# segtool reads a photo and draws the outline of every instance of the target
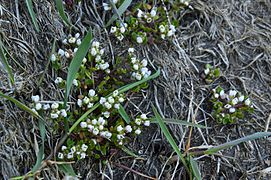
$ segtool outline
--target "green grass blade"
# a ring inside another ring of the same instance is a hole
[[[71,24],[65,13],[63,5],[63,0],[55,0],[56,4],[56,7],[59,14],[66,26],[70,26]]]
[[[242,138],[225,143],[208,149],[209,150],[204,151],[204,154],[213,154],[221,150],[223,150],[239,144],[245,142],[261,138],[268,136],[271,136],[271,132],[257,132],[259,133],[255,133],[251,135],[245,136],[247,137],[242,137]]]
[[[33,9],[33,4],[32,0],[25,0],[26,2],[26,3],[28,10],[29,13],[35,29],[38,33],[40,31],[39,28],[36,17],[36,15]]]
[[[123,93],[139,85],[157,77],[160,75],[160,70],[156,70],[158,71],[154,74],[145,79],[129,84],[122,87],[118,89],[119,93]],[[97,103],[90,109],[81,116],[73,125],[69,130],[68,134],[69,134],[76,128],[79,123],[87,118],[89,114],[99,107],[100,105],[99,101],[98,103]],[[107,97],[111,96],[112,94],[111,92]]]
[[[64,105],[65,107],[69,96],[70,90],[72,86],[72,83],[76,76],[76,74],[78,71],[82,63],[83,58],[86,56],[89,49],[91,45],[92,35],[92,30],[90,29],[87,34],[82,41],[82,42],[78,48],[78,49],[69,66],[68,71],[66,87],[65,97],[64,101]]]
[[[74,170],[71,165],[72,164],[58,164],[58,168],[63,172],[66,174],[64,175],[74,176],[75,178],[76,174]]]
[[[121,15],[125,12],[132,2],[132,0],[125,0],[117,10],[116,7],[114,3],[111,3],[111,6],[112,4],[115,11],[115,13],[111,18],[106,25],[106,27],[107,27],[113,23],[116,19],[121,17]]]
[[[131,121],[129,116],[122,105],[120,105],[120,107],[118,111],[121,116],[125,121],[128,125],[130,122]]]
[[[8,74],[9,78],[10,81],[13,86],[15,82],[14,80],[14,77],[10,66],[9,65],[9,64],[5,55],[5,50],[3,49],[5,49],[3,44],[1,40],[0,41],[0,57],[1,61],[3,64]]]
[[[126,153],[129,155],[133,156],[133,157],[137,158],[140,156],[137,155],[129,149],[127,147],[123,146],[120,148]]]
[[[181,161],[187,170],[188,174],[190,172],[186,162],[183,156],[174,140],[166,126],[162,119],[162,118],[155,107],[153,105],[152,107],[153,111],[156,119],[157,120],[160,127],[165,136],[172,147],[179,157]]]
[[[199,180],[203,179],[201,177],[201,175],[197,162],[193,159],[194,158],[190,156],[188,157],[190,166],[194,177],[198,180]]]
[[[209,128],[207,127],[202,125],[189,122],[181,120],[168,118],[163,118],[162,121],[163,119],[164,123],[168,124],[172,124],[181,125],[194,127],[201,128]],[[157,122],[155,117],[149,119],[152,121],[150,122],[155,123],[159,123]]]

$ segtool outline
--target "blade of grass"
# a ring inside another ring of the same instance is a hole
[[[190,180],[192,176],[191,177],[191,172],[190,172],[186,162],[183,156],[174,140],[166,126],[162,119],[162,118],[155,107],[152,104],[152,108],[156,119],[157,120],[160,127],[163,133],[170,144],[179,157],[181,161],[185,167],[190,176]]]
[[[192,172],[194,176],[197,180],[201,180],[202,178],[201,179],[201,175],[197,162],[193,159],[194,158],[189,155],[188,158]]]
[[[9,65],[9,64],[5,55],[5,53],[4,49],[5,49],[3,44],[1,40],[0,41],[0,57],[1,61],[3,64],[8,74],[9,78],[10,81],[13,86],[15,82],[14,80],[14,77],[10,66]]]
[[[25,0],[28,10],[29,13],[35,29],[38,33],[40,31],[39,28],[38,24],[37,23],[36,15],[33,9],[33,4],[32,0]]]
[[[228,142],[211,148],[205,151],[204,150],[204,154],[213,154],[224,149],[237,145],[241,143],[257,139],[262,138],[267,136],[271,136],[271,132],[257,132],[259,133],[254,133],[254,134],[243,137],[239,139]]]
[[[58,168],[63,172],[66,174],[64,175],[74,176],[75,178],[76,174],[74,170],[71,165],[72,164],[58,164]]]
[[[125,12],[132,2],[132,0],[125,0],[117,10],[115,4],[111,2],[111,4],[113,7],[115,13],[111,18],[106,25],[106,27],[107,27],[113,23],[116,19],[121,17],[121,15]]]
[[[163,119],[164,123],[168,124],[172,124],[181,125],[194,127],[201,128],[209,128],[207,127],[202,125],[189,122],[181,120],[168,118],[163,118],[162,121]],[[159,123],[157,122],[155,117],[151,118],[150,117],[151,123]]]
[[[119,93],[123,93],[139,85],[157,77],[160,75],[160,70],[158,69],[156,73],[152,75],[145,79],[143,79],[139,81],[126,85],[118,89]],[[96,103],[93,107],[83,114],[73,125],[69,130],[68,134],[69,134],[76,128],[79,123],[87,118],[89,114],[99,107],[100,105],[100,103]],[[112,95],[112,93],[111,92],[110,94],[105,97],[108,97]]]
[[[71,24],[69,20],[65,14],[64,8],[63,5],[63,0],[55,0],[56,4],[56,7],[59,14],[63,21],[66,26],[71,26]]]
[[[121,104],[118,110],[119,113],[128,125],[130,122],[131,121],[129,116],[122,105]]]
[[[126,153],[129,155],[133,156],[133,157],[137,158],[140,156],[137,155],[129,149],[127,147],[123,146],[120,148]]]
[[[64,101],[64,107],[66,107],[67,101],[69,96],[70,90],[72,86],[72,83],[76,76],[76,74],[78,71],[82,63],[83,58],[85,57],[90,47],[92,38],[92,29],[90,29],[87,34],[82,41],[82,42],[78,48],[78,49],[69,66],[68,71],[67,79],[65,96]]]

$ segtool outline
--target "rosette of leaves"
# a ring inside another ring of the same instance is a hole
[[[243,95],[239,92],[235,90],[231,90],[227,93],[225,92],[223,88],[219,86],[219,87],[216,88],[212,90],[212,95],[210,100],[212,103],[212,114],[216,121],[223,124],[230,124],[234,123],[239,119],[243,119],[246,113],[252,113],[254,110],[253,106],[249,98],[248,97]]]
[[[220,68],[216,68],[210,65],[211,64],[206,64],[202,76],[205,80],[208,83],[212,83],[215,79],[219,78],[221,73]]]

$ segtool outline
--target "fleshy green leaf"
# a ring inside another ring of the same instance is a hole
[[[193,175],[197,180],[201,180],[202,179],[201,176],[199,168],[197,162],[193,159],[194,158],[190,156],[188,157],[190,165]]]
[[[209,128],[207,127],[202,125],[189,122],[181,120],[168,118],[163,118],[162,121],[163,119],[164,123],[168,124],[172,124],[181,125],[194,127],[201,128]],[[150,122],[155,123],[159,123],[157,122],[155,117],[149,119],[152,121]]]
[[[26,2],[26,3],[28,10],[29,13],[34,26],[36,31],[39,32],[39,30],[40,32],[39,27],[37,23],[36,15],[33,9],[33,4],[32,0],[25,0]]]
[[[9,64],[5,55],[5,50],[3,49],[5,49],[3,44],[1,40],[0,41],[0,57],[1,61],[3,64],[8,74],[9,78],[10,81],[13,86],[14,84],[14,77],[10,66],[9,65]]]
[[[66,174],[64,175],[74,176],[75,178],[76,174],[74,170],[71,165],[72,164],[58,164],[58,168],[63,172]]]
[[[129,116],[126,112],[123,106],[121,104],[118,110],[119,114],[120,114],[127,124],[131,123],[129,122],[131,121]]]
[[[63,0],[55,0],[56,4],[57,10],[60,16],[64,22],[66,26],[70,26],[71,24],[69,20],[65,14],[64,8],[63,5]]]

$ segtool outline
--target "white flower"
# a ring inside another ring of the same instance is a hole
[[[109,118],[110,116],[110,112],[106,111],[104,112],[102,112],[102,113],[105,118]]]
[[[51,113],[50,115],[52,119],[57,119],[58,118],[58,114],[54,113]]]
[[[57,77],[54,82],[56,83],[54,84],[59,84],[63,82],[63,79],[61,77]]]
[[[85,151],[84,153],[83,151],[80,155],[80,159],[85,159],[86,155]]]
[[[243,95],[238,98],[239,102],[243,102],[245,97]]]
[[[84,65],[87,61],[87,58],[83,58],[82,62]]]
[[[119,132],[123,130],[123,128],[120,124],[117,128],[118,133]]]
[[[141,121],[142,122],[140,118],[136,118],[135,121],[135,122],[137,125],[141,125]]]
[[[167,34],[168,38],[169,37],[174,35],[174,32],[171,30],[169,30]]]
[[[250,99],[249,98],[245,100],[245,105],[249,106],[251,103]]]
[[[72,44],[76,42],[76,38],[72,37],[67,41]]]
[[[147,72],[148,74],[148,68],[144,67],[145,68],[141,68],[141,72],[144,76]]]
[[[134,53],[135,51],[135,49],[133,48],[129,48],[128,51],[128,53]]]
[[[117,137],[118,140],[121,140],[125,138],[124,135],[120,134],[118,134]]]
[[[117,143],[120,145],[123,145],[123,142],[121,141]]]
[[[93,41],[92,46],[98,48],[100,44],[98,41]]]
[[[138,128],[135,132],[135,134],[139,135],[140,133],[141,135],[141,130],[139,129]]]
[[[88,93],[89,96],[91,97],[95,96],[95,92],[96,94],[95,90],[91,89],[90,89]]]
[[[36,110],[40,110],[42,108],[42,104],[40,103],[36,103],[35,108]]]
[[[77,100],[77,104],[79,107],[83,107],[82,106],[83,101],[80,99]]]
[[[174,32],[176,32],[176,29],[174,25],[170,25],[170,29]]]
[[[64,157],[63,153],[58,153],[58,157],[59,159],[63,159]]]
[[[77,39],[80,37],[80,33],[76,33],[75,36],[76,40]]]
[[[105,3],[103,3],[103,7],[105,11],[111,10],[111,6],[109,4]]]
[[[112,26],[110,30],[110,33],[115,33],[117,29],[115,26]]]
[[[89,125],[87,126],[89,131],[92,132],[94,128],[94,126],[93,125]]]
[[[134,70],[138,70],[139,68],[138,64],[134,64],[133,67]]]
[[[233,113],[237,110],[236,109],[232,107],[232,108],[229,109],[230,114],[231,113]]]
[[[61,112],[61,116],[66,117],[67,117],[67,113],[65,109],[61,109],[60,112]]]
[[[146,114],[143,114],[139,117],[142,118],[144,120],[148,119],[147,118]]]
[[[77,80],[75,79],[74,78],[73,83],[74,86],[78,86],[79,85]]]
[[[119,0],[113,0],[113,2],[115,5],[118,1]]]
[[[125,32],[125,27],[122,26],[120,29],[120,32],[123,33]]]
[[[65,53],[64,53],[66,58],[69,58],[70,56],[70,55],[66,50]]]
[[[90,99],[86,96],[85,98],[84,96],[83,102],[84,104],[88,104],[90,101]]]
[[[61,148],[62,151],[66,150],[67,148],[64,144]]]
[[[115,101],[113,97],[111,96],[109,97],[108,98],[108,102],[111,104],[113,104]]]
[[[238,92],[234,90],[230,90],[229,92],[229,96],[234,97],[236,96],[237,93]]]
[[[107,131],[105,135],[106,138],[111,138],[112,137],[112,133],[111,133]]]
[[[121,97],[117,100],[121,103],[124,102],[124,98],[122,97]]]
[[[150,126],[150,121],[148,120],[144,122],[145,127],[146,126]]]
[[[56,61],[56,57],[55,54],[52,54],[51,57],[51,61],[54,61],[52,62]]]
[[[103,70],[107,69],[109,67],[109,63],[107,62],[105,63],[100,65],[100,68]]]
[[[146,67],[148,63],[146,59],[143,59],[141,62],[142,66]]]
[[[151,23],[152,22],[152,18],[147,18],[147,23]]]
[[[98,123],[101,125],[104,125],[105,123],[105,121],[103,117],[99,117],[98,119]]]
[[[81,39],[77,39],[76,42],[77,45],[79,46],[81,43]]]
[[[232,98],[232,104],[235,105],[238,103],[238,98],[234,98],[233,100]]]
[[[104,126],[103,125],[99,125],[98,129],[101,130],[105,129],[104,128]]]
[[[136,57],[132,57],[131,60],[132,63],[135,64],[137,60]]]
[[[98,119],[93,119],[92,122],[93,125],[96,125],[98,121],[96,120]]]
[[[209,74],[210,70],[209,68],[205,69],[204,70],[204,74],[207,75]]]
[[[151,71],[147,71],[144,75],[144,78],[146,78],[150,76],[151,75]]]
[[[224,107],[227,109],[231,108],[232,106],[230,104],[226,104]]]
[[[220,94],[221,99],[225,99],[226,98],[226,94],[225,94],[224,90],[221,90],[219,94]]]
[[[100,50],[100,55],[103,55],[105,50],[104,48]]]
[[[98,135],[99,133],[99,129],[98,128],[94,128],[92,132],[94,135]]]
[[[129,125],[128,124],[125,128],[125,131],[128,133],[132,132],[132,127]]]
[[[138,10],[137,17],[140,18],[144,15],[144,12],[139,9]]]
[[[117,109],[121,108],[120,107],[120,104],[114,104],[114,108]]]
[[[106,102],[106,98],[102,97],[101,97],[99,102],[101,103],[99,104],[104,104]]]
[[[110,109],[112,108],[112,105],[110,103],[106,102],[104,104],[105,108]]]
[[[81,149],[83,150],[81,151],[86,151],[88,147],[86,144],[82,144]]]
[[[122,34],[118,36],[117,35],[117,39],[120,41],[122,41],[124,37]]]
[[[57,102],[54,102],[51,106],[52,109],[58,109],[59,105]]]
[[[137,74],[136,72],[135,77],[137,80],[141,80],[142,79],[142,75],[138,73]]]
[[[40,99],[39,95],[34,95],[36,96],[32,96],[31,98],[33,102],[37,103]]]
[[[65,53],[64,50],[60,49],[59,48],[58,53],[61,57],[64,56]]]
[[[142,42],[143,44],[143,40],[142,37],[138,36],[136,39],[137,43],[141,44]]]
[[[150,13],[151,17],[155,17],[156,15],[157,8],[153,8]]]
[[[164,39],[165,39],[165,34],[161,34],[161,38]]]
[[[86,128],[87,127],[87,123],[85,122],[81,122],[80,125],[81,128]]]
[[[51,107],[50,106],[49,104],[45,104],[44,106],[43,104],[43,110],[47,110]]]
[[[166,30],[164,25],[160,25],[159,28],[159,29],[161,33],[165,32],[165,30]]]
[[[63,39],[62,43],[65,44],[67,44],[67,39]]]
[[[93,107],[94,104],[92,103],[88,103],[87,108],[89,108]]]
[[[68,159],[72,159],[73,157],[73,153],[71,152],[69,153],[68,153],[67,157]]]
[[[214,96],[215,98],[219,98],[219,94],[215,93]]]
[[[117,95],[119,94],[118,90],[114,90],[113,93],[113,97],[119,96]]]
[[[91,48],[91,55],[94,56],[98,53],[97,52],[95,48]]]

